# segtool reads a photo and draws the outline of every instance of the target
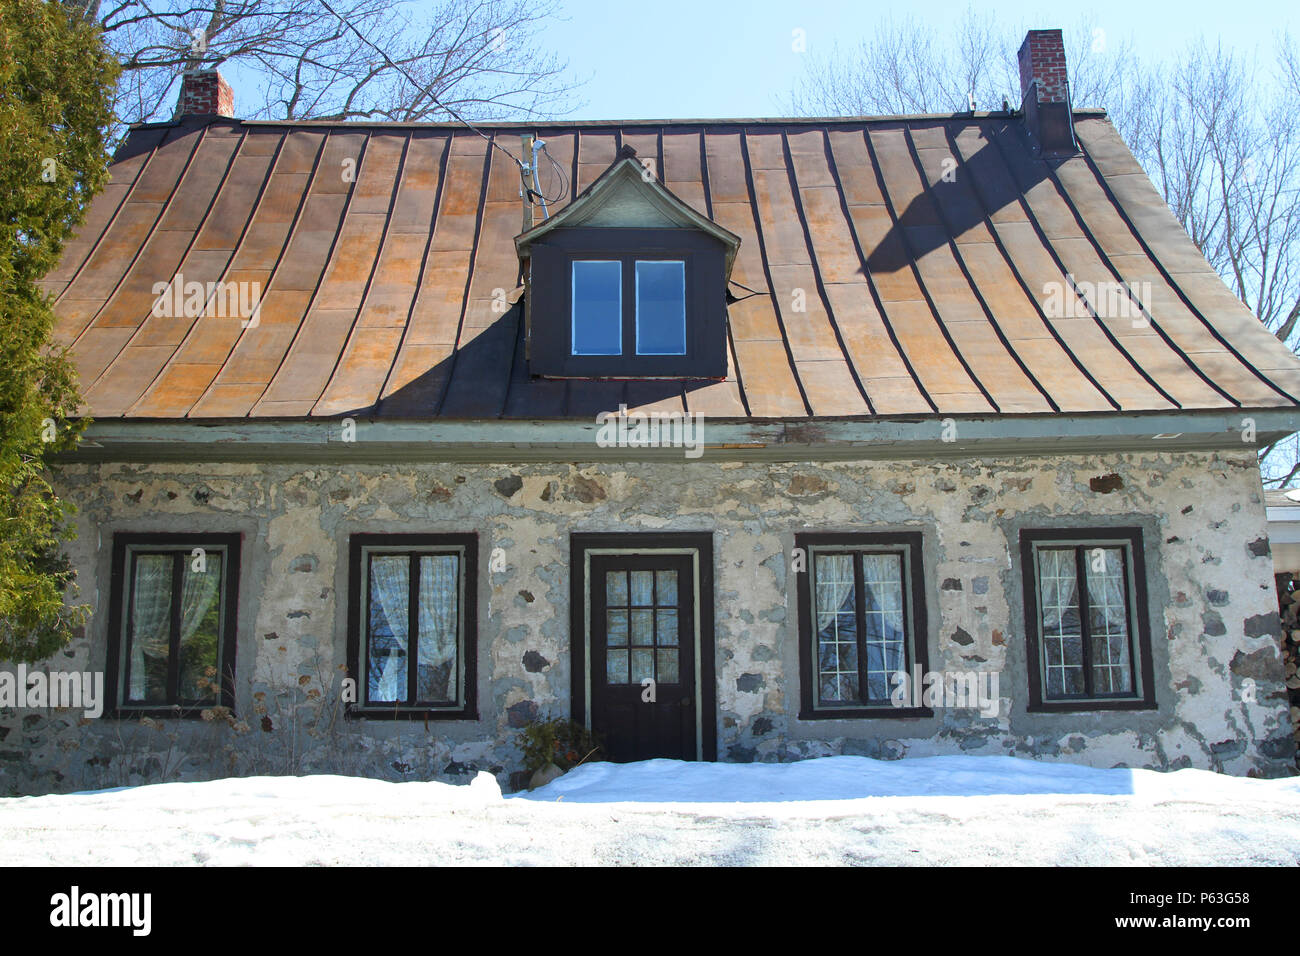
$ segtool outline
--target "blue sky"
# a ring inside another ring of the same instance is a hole
[[[927,0],[923,3],[894,5],[877,2],[799,2],[764,0],[740,3],[705,0],[656,0],[651,4],[602,0],[561,0],[563,18],[546,28],[542,40],[562,59],[567,59],[575,79],[589,78],[576,97],[584,102],[568,118],[601,119],[787,116],[787,100],[810,56],[829,52],[833,45],[851,46],[871,33],[876,23],[891,10],[923,20],[938,33],[955,33],[969,0]],[[1022,33],[1026,28],[1075,27],[1083,17],[1113,40],[1131,39],[1144,59],[1161,60],[1176,56],[1187,42],[1201,36],[1262,58],[1271,56],[1272,37],[1286,29],[1300,41],[1300,3],[1208,0],[1151,3],[1146,0],[1106,0],[1077,6],[1019,0],[974,5],[979,12],[991,8],[1002,22]],[[808,52],[792,52],[793,30],[803,29]]]

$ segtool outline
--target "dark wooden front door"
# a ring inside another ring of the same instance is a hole
[[[695,602],[692,557],[680,554],[604,555],[591,556],[590,598],[591,618],[591,727],[602,736],[608,759],[621,762],[661,757],[691,760],[696,758]]]

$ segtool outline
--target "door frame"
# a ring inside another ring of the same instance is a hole
[[[591,695],[590,650],[590,556],[594,554],[683,554],[692,557],[695,593],[695,678],[696,760],[717,761],[717,717],[716,704],[713,543],[713,532],[601,532],[597,533],[570,533],[570,574],[571,716],[574,721],[590,728]]]

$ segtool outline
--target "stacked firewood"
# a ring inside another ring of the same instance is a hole
[[[1296,761],[1300,769],[1300,596],[1300,574],[1292,573],[1275,574],[1281,623],[1281,642],[1293,733],[1298,745]]]

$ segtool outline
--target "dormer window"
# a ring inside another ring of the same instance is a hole
[[[686,261],[682,259],[645,259],[630,257],[626,259],[576,259],[571,262],[571,354],[575,356],[622,356],[627,343],[638,356],[685,356],[687,352],[687,294]],[[630,280],[632,295],[625,295],[625,287]]]
[[[647,178],[630,150],[563,211],[515,239],[527,266],[527,356],[531,374],[549,377],[604,378],[723,378],[726,373],[726,281],[739,239],[672,195],[661,183]]]
[[[686,355],[686,279],[685,260],[636,260],[635,266],[636,307],[635,314],[637,353],[641,355]]]
[[[622,263],[618,260],[574,260],[571,265],[572,283],[571,308],[572,354],[581,356],[594,355],[622,355]]]

